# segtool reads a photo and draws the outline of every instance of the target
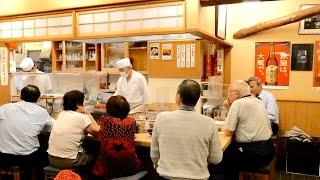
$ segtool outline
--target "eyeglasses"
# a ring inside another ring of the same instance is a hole
[[[241,92],[238,90],[235,89],[227,91],[230,93],[231,92]]]

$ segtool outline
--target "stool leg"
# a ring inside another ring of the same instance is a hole
[[[20,172],[14,172],[13,175],[14,180],[20,180]]]

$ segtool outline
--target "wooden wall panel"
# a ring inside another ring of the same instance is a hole
[[[148,44],[149,73],[149,77],[158,78],[191,78],[200,79],[201,75],[202,65],[202,60],[200,52],[201,49],[199,40],[192,40],[188,41],[159,41],[153,42],[149,41]],[[185,45],[188,44],[195,44],[195,67],[189,68],[177,68],[177,45]],[[162,60],[162,44],[172,44],[172,59],[170,60]],[[158,43],[159,45],[159,58],[161,59],[150,59],[150,44],[153,43]]]
[[[279,109],[280,113],[279,117],[280,123],[280,128],[281,134],[288,130],[294,126],[296,126],[312,136],[319,137],[320,137],[320,102],[301,101],[283,100],[278,100]]]

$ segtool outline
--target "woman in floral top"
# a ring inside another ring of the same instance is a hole
[[[104,179],[110,179],[120,177],[129,176],[138,173],[141,169],[141,163],[137,156],[135,151],[134,138],[134,134],[136,130],[136,120],[130,117],[127,117],[130,110],[130,106],[125,98],[121,96],[112,96],[108,101],[106,105],[107,115],[103,116],[100,121],[100,128],[99,137],[101,144],[100,151],[92,171],[93,175],[100,177]]]

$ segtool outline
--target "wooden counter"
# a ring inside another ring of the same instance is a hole
[[[137,146],[150,147],[151,145],[151,135],[148,133],[138,133],[140,134],[135,134],[135,145]],[[231,137],[225,136],[224,134],[220,134],[219,139],[220,137],[221,147],[223,151],[228,147],[228,146],[231,142]]]

